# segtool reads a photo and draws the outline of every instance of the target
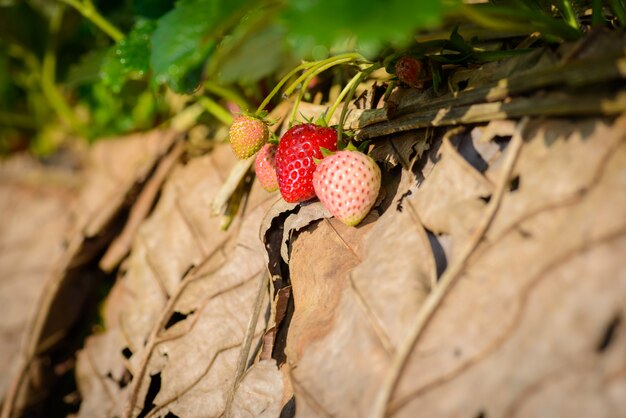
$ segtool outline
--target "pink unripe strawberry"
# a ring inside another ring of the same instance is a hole
[[[234,152],[238,159],[246,159],[253,155],[266,143],[269,136],[269,131],[267,126],[262,120],[246,115],[241,115],[234,119],[229,131],[230,137],[230,142]]]
[[[258,153],[255,162],[255,173],[261,185],[266,191],[271,192],[278,190],[278,181],[276,173],[276,154],[277,146],[273,144],[265,144]]]
[[[316,193],[322,203],[337,219],[350,226],[356,226],[369,213],[377,198],[381,183],[381,171],[373,159],[359,151],[343,150],[335,153],[323,159],[317,166],[313,176],[313,185]]]

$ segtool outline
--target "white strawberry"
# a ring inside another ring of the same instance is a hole
[[[349,150],[343,150],[328,156],[319,162],[313,175],[313,184],[316,194],[327,209],[338,219],[350,226],[356,226],[369,212],[375,203],[381,184],[381,172],[374,160],[361,152]]]

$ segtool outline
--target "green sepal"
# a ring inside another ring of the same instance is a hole
[[[313,157],[313,162],[314,160],[315,165],[319,165],[322,161],[324,159],[319,159],[315,157]]]
[[[325,118],[326,118],[326,112],[327,114],[326,110],[324,113],[319,116],[315,123],[316,125],[324,127],[328,127],[328,125]]]
[[[242,111],[237,114],[240,115],[244,115],[255,119],[260,120],[266,124],[267,125],[268,124],[264,117],[266,117],[268,113],[266,111],[258,112],[260,113],[255,113],[251,112],[246,109],[247,110],[240,110]]]
[[[343,131],[342,133],[342,137],[338,139],[337,149],[340,151],[346,149],[354,134],[353,132],[349,132]],[[343,139],[347,138],[347,142]]]
[[[432,60],[428,60],[429,65],[432,77],[432,84],[434,92],[437,92],[443,81],[442,68],[441,64],[436,62]]]
[[[360,152],[366,154],[370,144],[371,144],[371,141],[365,141],[361,143],[360,143],[357,149]]]
[[[360,151],[354,145],[351,140],[347,145],[345,149],[345,150],[350,151]]]
[[[314,123],[313,121],[313,117],[306,117],[302,112],[298,112],[300,113],[300,117],[307,123]]]
[[[270,132],[270,134],[267,143],[273,144],[274,145],[278,145],[279,143],[279,139],[275,134],[274,132]]]
[[[340,151],[345,149],[347,145],[345,141],[343,139],[343,135],[342,137],[338,137],[337,146],[337,150],[339,150]],[[343,134],[345,135],[345,131]]]
[[[394,78],[390,80],[387,86],[386,90],[384,94],[383,99],[385,103],[388,101],[391,94],[397,82],[397,78],[395,76]]]
[[[264,121],[264,123],[268,126],[272,126],[277,124],[279,121],[278,119],[274,119],[266,118],[262,120]]]
[[[323,147],[320,147],[320,150],[324,158],[330,156],[334,154],[334,152],[327,149]]]

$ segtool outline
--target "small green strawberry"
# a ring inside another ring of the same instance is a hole
[[[319,162],[313,175],[313,186],[318,197],[323,204],[337,219],[350,226],[356,226],[369,213],[377,198],[381,183],[381,171],[373,159],[359,151],[343,150],[328,156]]]
[[[250,157],[256,153],[267,142],[269,135],[269,130],[266,124],[261,120],[251,116],[245,115],[239,115],[234,121],[231,126],[229,131],[230,135],[230,142],[234,152],[238,159],[245,159]]]
[[[255,173],[261,185],[266,191],[271,192],[278,190],[278,181],[276,171],[276,156],[277,146],[269,143],[264,145],[258,153],[255,162]]]

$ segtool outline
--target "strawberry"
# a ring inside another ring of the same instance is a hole
[[[323,204],[337,219],[350,226],[356,226],[368,213],[375,203],[381,184],[381,171],[373,159],[359,151],[344,150],[335,153],[323,159],[317,166],[313,178],[313,185],[318,197]]]
[[[420,89],[423,88],[423,80],[421,79],[422,73],[422,62],[416,58],[406,55],[397,60],[395,66],[395,73],[399,80],[405,84],[411,87]]]
[[[284,200],[291,203],[305,201],[315,197],[315,192],[312,182],[313,174],[316,168],[314,158],[319,159],[323,157],[320,147],[333,151],[337,149],[337,132],[331,128],[319,126],[311,123],[292,126],[281,138],[276,155],[276,169],[279,187]]]
[[[238,159],[246,159],[253,155],[266,143],[269,136],[269,131],[267,126],[262,120],[246,115],[239,115],[234,121],[230,127],[230,142],[234,152]]]
[[[276,172],[276,156],[277,146],[269,143],[262,147],[257,156],[255,162],[255,173],[260,183],[265,190],[269,192],[275,192],[278,188],[278,182]]]

